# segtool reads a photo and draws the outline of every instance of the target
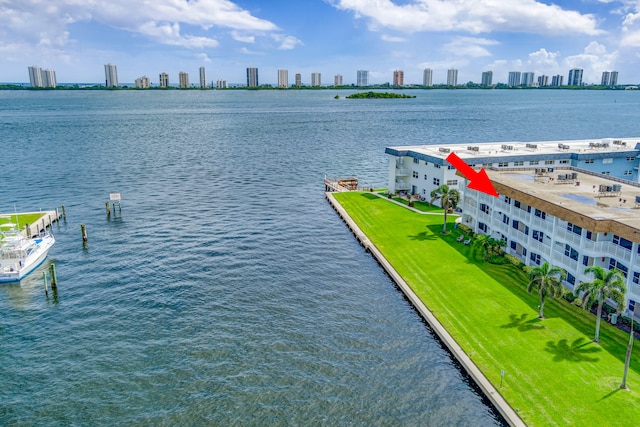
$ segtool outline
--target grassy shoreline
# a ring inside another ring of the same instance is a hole
[[[595,320],[594,316],[564,301],[549,301],[545,306],[546,320],[537,319],[537,296],[526,293],[527,278],[522,271],[510,265],[498,266],[482,262],[481,254],[475,254],[473,248],[456,241],[457,232],[442,236],[442,217],[438,215],[420,215],[377,196],[365,193],[343,193],[334,195],[337,200],[465,351],[528,425],[635,425],[640,386],[640,358],[634,352],[628,382],[631,390],[619,390],[628,336],[611,325],[603,324],[600,344],[591,342]],[[500,374],[503,369],[506,374],[500,388]]]

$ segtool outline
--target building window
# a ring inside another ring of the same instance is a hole
[[[566,280],[569,284],[574,285],[575,285],[575,280],[576,282],[575,275],[574,277],[571,273],[567,273],[567,278]]]
[[[508,204],[510,204],[511,200],[511,198],[507,196],[504,196],[504,202]]]
[[[582,228],[578,226],[571,223],[568,223],[567,226],[567,230],[572,232],[578,235],[581,235],[582,231]]]
[[[633,278],[632,280],[634,284],[640,284],[640,273],[638,272],[634,272],[633,274]]]
[[[509,163],[507,162],[499,162],[498,165],[498,167],[508,167]]]
[[[489,206],[487,204],[481,203],[480,206],[480,211],[485,212],[483,213],[489,214],[490,210]]]
[[[565,253],[564,251],[565,256],[566,256],[573,260],[578,260],[578,252],[568,244],[565,244]]]
[[[585,255],[582,259],[582,264],[585,266],[589,266],[593,265],[594,258]]]
[[[540,255],[532,252],[530,254],[530,259],[533,264],[540,265],[541,261],[541,259]]]
[[[594,163],[594,159],[586,159],[585,162],[585,164],[592,164]]]
[[[603,164],[609,164],[613,163],[613,158],[604,158],[602,161]]]
[[[627,156],[626,161],[635,161],[635,157],[628,157]]]
[[[545,160],[545,165],[551,165],[555,164],[555,160]]]
[[[509,222],[509,217],[505,214],[503,214],[503,223],[507,224],[508,226]]]
[[[628,250],[631,250],[632,248],[633,243],[632,242],[617,235],[613,235],[613,243],[622,247]]]
[[[529,161],[529,165],[532,166],[539,165],[539,161],[537,160],[531,160],[533,161]]]
[[[437,186],[441,185],[440,184],[440,179],[438,178],[434,178],[433,180],[433,184]]]
[[[624,170],[624,175],[627,176],[631,176],[633,173],[633,171],[631,170],[626,170],[625,172]]]
[[[567,164],[570,162],[567,160],[560,160],[559,163],[562,164]]]
[[[617,269],[621,272],[622,272],[625,278],[627,277],[628,273],[628,268],[623,264],[622,264],[613,258],[610,258],[609,267],[609,269]]]
[[[524,165],[524,161],[515,161],[514,164],[514,166],[522,166]]]
[[[486,167],[492,167],[493,165],[493,163],[485,163],[481,166]]]
[[[601,173],[604,175],[610,175],[610,171],[606,171]]]
[[[418,178],[419,176],[419,175],[417,171],[413,171],[414,172],[412,174],[413,178]]]
[[[427,180],[428,178],[427,174],[424,174],[424,180]]]
[[[542,231],[534,230],[533,229],[532,238],[540,242],[543,242],[544,240],[544,234]]]
[[[479,230],[486,233],[487,231],[487,225],[485,223],[479,222],[478,226]]]
[[[535,216],[540,218],[544,220],[545,218],[546,220],[546,212],[542,211],[538,209],[535,209],[534,214]]]
[[[415,158],[413,158],[413,163],[415,164],[419,164],[419,159]]]
[[[448,168],[448,170],[456,169],[452,166],[450,165],[446,167]]]
[[[434,164],[434,168],[437,168],[438,169],[442,167],[438,164]]]
[[[452,186],[457,186],[458,182],[457,180],[447,180],[447,185]]]

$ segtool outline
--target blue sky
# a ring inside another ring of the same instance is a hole
[[[303,83],[309,84],[311,72],[321,72],[323,84],[332,84],[334,75],[342,74],[345,84],[355,83],[357,69],[370,70],[370,83],[392,82],[393,70],[400,69],[405,72],[405,83],[421,83],[423,68],[432,68],[434,84],[446,82],[446,70],[453,67],[459,70],[458,83],[479,82],[483,71],[492,70],[494,83],[506,82],[509,71],[534,72],[536,76],[562,74],[567,80],[568,70],[575,67],[583,68],[585,83],[599,83],[602,71],[617,70],[620,84],[640,84],[640,0],[560,0],[553,2],[530,0],[109,0],[0,0],[0,82],[28,82],[27,66],[34,65],[55,70],[58,82],[103,82],[105,63],[117,64],[120,83],[128,83],[145,74],[156,84],[160,71],[169,73],[171,83],[177,83],[179,71],[189,72],[191,83],[198,83],[198,67],[205,66],[208,81],[226,80],[230,83],[245,83],[246,66],[258,66],[260,83],[277,83],[277,69],[289,69],[289,80],[293,82],[295,73],[302,73]]]

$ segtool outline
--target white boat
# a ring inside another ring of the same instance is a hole
[[[37,237],[33,238],[28,238],[18,231],[15,224],[8,223],[4,224],[0,224],[0,282],[15,282],[19,281],[25,277],[41,264],[46,258],[49,250],[55,242],[53,235],[47,232],[43,233]]]

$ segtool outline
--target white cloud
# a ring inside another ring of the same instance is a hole
[[[392,43],[400,43],[408,41],[404,38],[395,36],[391,36],[386,34],[382,34],[384,35],[381,35],[381,40]]]
[[[199,53],[194,56],[200,61],[206,63],[210,63],[212,62],[208,55],[205,53]]]
[[[494,0],[412,0],[407,4],[399,5],[390,0],[330,0],[332,5],[338,9],[353,11],[357,18],[369,18],[370,29],[376,30],[382,27],[407,32],[435,32],[452,31],[467,32],[473,34],[498,31],[503,32],[518,32],[550,35],[548,34],[566,35],[572,33],[594,35],[601,34],[594,16],[564,9],[555,5],[549,5],[533,0],[511,0],[507,2],[498,2]]]
[[[237,41],[247,43],[251,43],[251,44],[255,43],[255,36],[251,35],[241,34],[241,33],[237,31],[233,31],[230,33],[232,38]]]
[[[0,5],[0,39],[8,45],[16,43],[29,43],[33,45],[65,47],[71,40],[70,24],[81,22],[93,22],[147,37],[158,43],[196,49],[214,47],[218,45],[215,31],[221,28],[230,28],[238,31],[259,33],[277,31],[278,27],[272,22],[255,17],[229,0],[201,0],[197,1],[177,0],[161,0],[145,1],[137,6],[131,0],[111,0],[107,2],[68,0],[58,0],[44,3],[39,0],[1,0]],[[244,41],[249,40],[250,35],[246,35]]]
[[[542,48],[537,51],[530,53],[529,56],[528,64],[534,65],[538,69],[558,68],[558,64],[557,57],[559,56],[559,52],[548,52],[546,49]]]
[[[618,54],[617,52],[609,53],[604,45],[594,41],[584,48],[583,53],[576,55],[566,57],[564,61],[565,65],[568,69],[573,68],[583,68],[584,82],[599,83],[601,75],[603,71],[610,71],[615,69],[615,64]]]
[[[290,50],[294,49],[298,45],[303,45],[302,41],[293,36],[287,35],[275,34],[270,35],[276,42],[280,43],[278,49],[283,50]]]
[[[443,50],[448,53],[453,54],[457,56],[461,56],[474,58],[478,57],[493,56],[484,46],[489,46],[498,45],[499,41],[483,38],[458,37],[443,46]]]

